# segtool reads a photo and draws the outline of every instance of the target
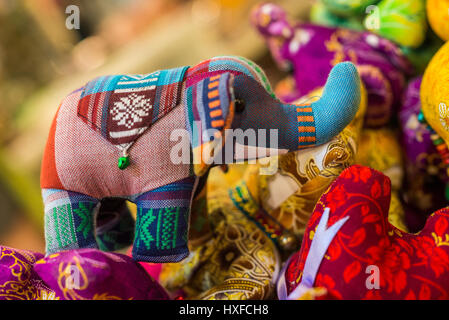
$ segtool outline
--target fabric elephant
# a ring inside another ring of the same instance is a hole
[[[276,130],[277,145],[273,148],[281,153],[322,144],[334,137],[353,119],[360,103],[360,79],[354,64],[347,62],[336,65],[330,73],[321,99],[307,105],[300,106],[283,103],[273,94],[265,73],[254,63],[241,57],[214,57],[195,66],[163,70],[143,75],[119,75],[98,77],[71,93],[63,100],[53,121],[43,158],[41,174],[41,185],[45,208],[45,230],[47,254],[69,249],[98,247],[95,232],[95,219],[106,208],[110,212],[117,206],[126,216],[125,199],[138,205],[132,256],[135,260],[151,262],[177,262],[188,256],[188,235],[190,206],[196,190],[203,185],[209,168],[213,165],[234,161],[239,155],[228,147],[238,143],[241,137],[237,135],[228,139],[229,129],[239,129],[244,134],[249,130]],[[266,150],[274,140],[271,134],[260,135],[257,142],[241,142],[242,148]],[[241,158],[248,159],[247,151],[242,151]]]

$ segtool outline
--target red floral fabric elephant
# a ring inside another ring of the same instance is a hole
[[[285,267],[278,284],[278,295],[284,299],[298,299],[312,288],[323,287],[326,293],[320,298],[333,299],[449,299],[449,208],[444,208],[434,213],[429,217],[423,230],[417,234],[408,234],[392,226],[387,219],[390,202],[390,179],[383,174],[367,167],[355,165],[342,172],[319,201],[309,222],[300,251],[292,255]]]

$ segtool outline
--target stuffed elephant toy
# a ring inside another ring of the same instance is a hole
[[[436,300],[449,298],[449,208],[443,208],[433,213],[427,220],[425,226],[419,233],[413,234],[399,230],[388,222],[391,191],[391,180],[380,172],[368,167],[353,165],[344,171],[321,197],[308,223],[301,249],[291,256],[280,274],[278,282],[278,299],[300,299],[312,289],[321,287],[325,291],[323,295],[319,295],[319,299],[384,300]]]
[[[188,236],[190,207],[196,190],[203,185],[209,168],[224,161],[233,162],[236,155],[231,147],[239,141],[239,135],[227,139],[229,132],[252,130],[277,130],[277,147],[268,149],[273,141],[273,134],[260,135],[256,144],[246,141],[241,147],[287,152],[322,144],[333,138],[354,118],[360,103],[360,79],[354,64],[347,62],[337,64],[330,73],[322,96],[318,101],[302,106],[282,103],[272,92],[269,83],[261,68],[247,59],[229,56],[212,58],[195,66],[163,70],[143,75],[115,75],[96,78],[68,95],[62,102],[53,121],[43,157],[41,173],[41,186],[45,209],[46,254],[77,248],[98,248],[96,237],[96,217],[102,215],[102,210],[114,211],[114,205],[122,211],[126,200],[136,203],[137,211],[132,256],[136,261],[157,262],[177,262],[188,256]],[[245,152],[241,159],[249,159]],[[107,220],[103,225],[107,230]]]

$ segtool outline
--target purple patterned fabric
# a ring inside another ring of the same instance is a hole
[[[26,300],[49,299],[74,300],[94,299],[103,300],[117,300],[122,299],[145,300],[169,299],[168,293],[155,281],[151,278],[141,266],[126,255],[115,253],[108,253],[93,249],[82,249],[59,252],[45,257],[42,254],[0,246],[0,299],[9,300]]]
[[[444,194],[445,184],[448,179],[445,168],[437,151],[430,138],[430,132],[427,127],[419,122],[418,117],[421,108],[420,97],[420,88],[422,77],[417,77],[410,81],[404,95],[403,103],[399,111],[399,118],[401,129],[401,143],[405,157],[406,174],[404,188],[404,199],[406,203],[404,207],[406,214],[406,221],[412,233],[421,230],[424,226],[427,215],[447,205]]]
[[[295,82],[296,91],[280,97],[287,102],[297,99],[324,85],[328,73],[335,64],[344,61],[350,61],[355,63],[367,90],[368,96],[368,107],[364,126],[371,127],[378,127],[386,124],[400,103],[404,86],[406,73],[410,72],[414,69],[396,45],[389,41],[371,33],[339,28],[333,28],[304,23],[293,25],[288,24],[278,5],[267,4],[257,8],[253,11],[252,20],[259,32],[263,35],[272,54],[278,65],[285,70],[287,65],[292,69]]]
[[[427,173],[438,176],[443,179],[447,176],[444,167],[440,167],[441,159],[437,151],[430,138],[430,132],[425,125],[421,124],[418,120],[418,116],[421,108],[420,97],[420,88],[422,77],[418,77],[411,80],[405,92],[404,101],[399,111],[399,118],[402,131],[402,143],[407,161],[422,173]]]
[[[41,292],[51,293],[52,292],[41,280],[33,269],[33,265],[44,256],[42,254],[24,250],[21,250],[0,246],[0,300],[25,300],[38,299],[42,296]]]

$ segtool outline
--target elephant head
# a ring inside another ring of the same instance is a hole
[[[188,126],[190,134],[196,174],[201,176],[207,169],[209,164],[219,161],[232,162],[234,158],[241,159],[258,158],[272,155],[271,150],[282,153],[323,144],[327,142],[345,128],[354,117],[360,105],[360,80],[355,66],[349,62],[339,63],[331,70],[320,100],[304,105],[286,104],[279,100],[272,92],[265,75],[261,71],[259,67],[247,60],[235,57],[219,57],[210,60],[209,72],[188,71],[186,80],[185,103]],[[229,153],[229,147],[243,146],[242,151]]]

